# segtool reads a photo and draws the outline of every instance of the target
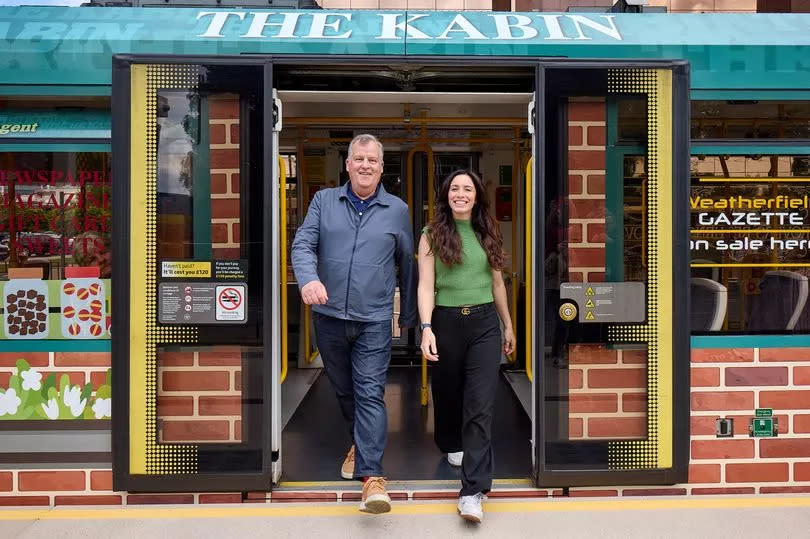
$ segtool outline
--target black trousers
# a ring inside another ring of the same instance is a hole
[[[494,468],[494,458],[491,443],[491,428],[501,355],[502,341],[499,318],[493,303],[470,307],[468,315],[461,307],[435,307],[432,316],[432,326],[436,337],[439,360],[433,365],[431,383],[434,404],[435,442],[442,452],[465,451],[462,466],[462,496],[488,492],[491,488]]]

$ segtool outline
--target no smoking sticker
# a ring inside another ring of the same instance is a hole
[[[246,321],[246,299],[245,286],[241,285],[229,285],[227,286],[217,286],[215,292],[216,301],[215,310],[215,319],[218,321]]]

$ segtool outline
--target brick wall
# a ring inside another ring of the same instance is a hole
[[[64,373],[69,376],[71,385],[78,385],[83,386],[88,383],[92,383],[94,390],[105,383],[107,372],[111,365],[110,352],[1,352],[0,357],[0,387],[4,388],[8,387],[10,377],[15,374],[17,361],[22,358],[27,361],[31,368],[41,373],[43,381],[52,373],[56,374],[57,382]]]
[[[569,185],[568,210],[568,282],[604,282],[606,258],[605,251],[605,130],[606,122],[604,101],[580,102],[569,103],[568,138],[568,163]]]
[[[211,197],[211,219],[212,249],[213,257],[221,259],[238,259],[240,255],[240,221],[239,156],[239,100],[236,94],[220,94],[209,98],[209,126]]]
[[[187,347],[158,351],[158,404],[157,408],[159,439],[165,442],[232,442],[241,440],[241,349],[237,346],[218,346],[191,348]]]

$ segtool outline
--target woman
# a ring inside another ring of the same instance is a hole
[[[481,522],[483,514],[481,505],[491,487],[494,461],[491,445],[491,428],[501,353],[510,354],[514,350],[515,338],[509,315],[506,292],[501,272],[505,259],[500,231],[490,213],[485,190],[479,176],[470,170],[459,170],[452,173],[443,181],[437,201],[436,214],[424,231],[419,244],[419,270],[418,303],[422,334],[421,350],[427,359],[437,363],[431,370],[434,407],[435,440],[440,450],[447,453],[449,463],[462,467],[462,485],[458,506],[459,514],[468,521]]]

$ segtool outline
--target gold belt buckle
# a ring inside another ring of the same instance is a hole
[[[471,311],[469,307],[462,307],[461,310],[461,314],[464,315],[468,315],[472,312]]]

